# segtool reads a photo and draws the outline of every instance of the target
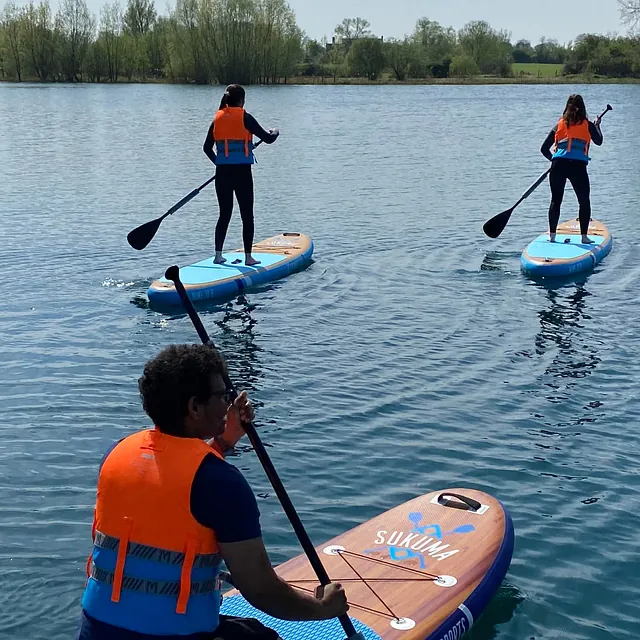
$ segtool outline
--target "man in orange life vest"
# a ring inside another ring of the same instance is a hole
[[[238,469],[224,460],[224,455],[244,434],[240,421],[253,419],[253,410],[244,391],[230,404],[229,390],[225,387],[226,363],[213,345],[170,345],[147,363],[138,383],[144,409],[155,426],[132,434],[116,443],[104,456],[100,469],[92,530],[93,547],[87,563],[88,577],[82,601],[82,616],[77,640],[241,640],[277,640],[279,635],[256,620],[220,615],[221,594],[220,572],[223,559],[237,588],[252,605],[275,617],[292,620],[317,620],[338,617],[349,610],[342,585],[331,583],[318,598],[297,591],[277,576],[270,563],[262,540],[257,502],[250,487]]]
[[[587,168],[589,160],[589,149],[591,142],[599,146],[603,144],[603,136],[600,127],[600,116],[592,123],[587,118],[585,103],[580,94],[571,94],[568,99],[562,117],[548,135],[541,147],[541,152],[552,164],[549,179],[552,197],[548,215],[549,223],[550,242],[554,242],[567,179],[570,181],[579,203],[579,218],[583,244],[594,243],[587,235],[591,217],[590,184]],[[553,144],[554,151],[550,152]]]

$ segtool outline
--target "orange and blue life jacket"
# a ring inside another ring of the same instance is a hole
[[[224,107],[215,114],[213,122],[213,135],[216,148],[216,165],[231,164],[253,164],[255,160],[253,152],[254,147],[252,134],[245,128],[244,121],[245,110],[241,107]]]
[[[591,136],[589,128],[589,122],[586,118],[581,124],[568,126],[563,118],[560,118],[555,135],[555,144],[552,159],[561,158],[576,160],[580,160],[588,163],[590,159],[588,154],[591,141]]]
[[[185,635],[213,631],[218,627],[221,596],[220,573],[221,560],[214,531],[199,524],[191,514],[190,503],[192,480],[207,454],[221,455],[202,440],[169,436],[155,428],[135,433],[118,443],[105,460],[99,474],[93,528],[93,548],[87,563],[87,582],[82,601],[83,611],[97,620],[132,631],[153,635]]]

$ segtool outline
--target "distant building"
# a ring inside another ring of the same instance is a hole
[[[327,51],[331,50],[333,46],[342,44],[342,39],[341,37],[337,37],[334,35],[330,44],[328,41],[325,46],[326,50]],[[369,38],[374,37],[376,36],[361,36],[360,38],[364,37],[365,38]],[[384,36],[380,36],[379,39],[384,42]],[[353,40],[359,39],[359,37],[355,37],[357,38],[353,38]]]

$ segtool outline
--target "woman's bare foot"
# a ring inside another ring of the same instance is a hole
[[[550,238],[550,242],[555,242],[556,237],[556,233],[555,232],[551,233],[551,231],[549,234]]]
[[[586,235],[582,235],[582,241],[581,239],[582,244],[590,244],[595,242]]]
[[[245,265],[248,266],[253,266],[261,263],[260,262],[260,261],[255,259],[249,254],[245,254]]]
[[[214,260],[214,264],[222,264],[226,262],[226,258],[224,258],[221,251],[220,252],[216,251]]]

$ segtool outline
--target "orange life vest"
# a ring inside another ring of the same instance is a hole
[[[190,498],[193,479],[205,456],[212,453],[218,457],[223,457],[202,440],[169,436],[156,429],[144,430],[129,436],[116,445],[104,461],[99,475],[93,527],[94,547],[87,563],[88,579],[82,605],[90,616],[113,625],[152,635],[197,633],[215,630],[219,623],[220,587],[219,575],[221,560],[214,531],[199,524],[190,512]]]
[[[555,142],[553,158],[564,158],[584,161],[588,163],[590,159],[588,154],[591,141],[591,135],[589,129],[589,122],[586,118],[581,124],[568,126],[563,118],[559,119],[555,136]]]
[[[254,164],[252,134],[244,127],[244,118],[245,110],[241,107],[226,107],[217,111],[213,121],[213,135],[216,148],[216,165],[223,164]]]

